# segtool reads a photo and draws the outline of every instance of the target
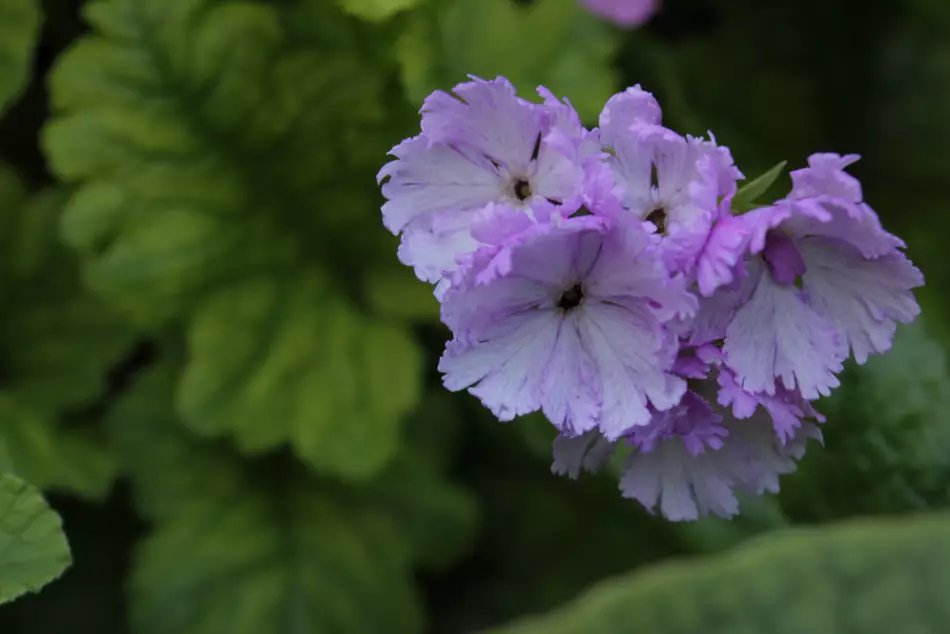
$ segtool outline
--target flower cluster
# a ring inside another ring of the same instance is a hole
[[[859,363],[890,348],[897,322],[911,322],[920,310],[910,289],[923,284],[922,274],[902,255],[903,242],[883,229],[874,211],[863,201],[860,183],[844,169],[858,157],[815,153],[806,168],[791,172],[792,192],[776,203],[737,215],[731,207],[741,175],[728,149],[709,139],[682,136],[662,125],[659,103],[638,85],[610,98],[596,128],[585,129],[571,105],[539,87],[542,104],[520,99],[507,79],[471,80],[448,93],[435,91],[422,106],[421,134],[398,144],[379,176],[386,201],[381,211],[386,228],[401,237],[399,259],[436,288],[442,319],[453,335],[438,366],[448,390],[469,390],[503,422],[539,409],[556,428],[553,471],[571,476],[602,468],[616,450],[628,453],[619,475],[622,494],[675,521],[711,513],[728,518],[738,512],[737,493],[777,492],[779,475],[793,471],[809,438],[822,439],[817,424],[824,421],[811,403],[838,385],[837,375],[850,355]]]

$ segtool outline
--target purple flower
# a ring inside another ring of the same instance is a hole
[[[737,180],[744,177],[734,165],[729,150],[712,141],[682,136],[660,125],[660,108],[652,96],[636,86],[611,98],[605,106],[600,118],[600,140],[607,150],[604,161],[609,165],[614,181],[609,186],[611,193],[619,198],[623,211],[652,224],[660,236],[663,256],[671,269],[691,274],[705,246],[713,223],[723,212],[719,200],[734,195]],[[602,178],[591,186],[608,187]]]
[[[381,212],[387,229],[402,237],[398,256],[424,280],[435,283],[443,321],[453,334],[438,365],[447,389],[470,391],[503,422],[540,409],[560,432],[553,446],[553,471],[577,478],[581,470],[598,471],[616,456],[621,494],[677,522],[711,514],[729,518],[738,512],[738,495],[779,491],[779,476],[794,471],[809,438],[822,439],[817,424],[825,421],[809,402],[837,387],[842,364],[852,353],[858,364],[890,347],[898,322],[911,322],[920,311],[912,292],[924,279],[903,253],[904,242],[883,229],[874,211],[863,202],[860,183],[844,170],[857,156],[811,155],[808,167],[792,172],[792,192],[774,204],[734,217],[731,207],[741,175],[728,149],[708,140],[679,135],[661,125],[661,110],[655,99],[637,85],[609,99],[594,130],[585,129],[572,106],[540,87],[541,105],[520,99],[507,79],[474,80],[431,95],[422,108],[421,134],[397,145],[378,176],[386,199]],[[628,25],[644,20],[657,3],[583,0],[594,10]]]
[[[747,419],[753,416],[760,406],[769,414],[774,429],[780,442],[784,445],[793,440],[797,432],[802,426],[805,419],[813,419],[823,423],[826,419],[796,392],[779,387],[774,395],[754,394],[739,387],[732,373],[726,369],[721,369],[718,375],[719,389],[718,403],[723,406],[731,406],[733,415],[738,419]]]
[[[614,452],[625,445],[634,448],[623,464],[619,476],[623,496],[638,500],[651,513],[658,507],[663,515],[673,521],[692,520],[707,514],[730,517],[738,513],[737,493],[756,495],[778,491],[780,475],[794,471],[809,438],[822,438],[816,426],[805,419],[825,420],[798,395],[789,391],[775,396],[752,395],[736,385],[730,372],[721,365],[723,355],[714,345],[683,346],[673,367],[675,373],[689,380],[690,388],[677,405],[664,411],[656,411],[648,424],[631,428],[622,435],[623,442],[607,439],[595,429],[578,436],[563,432],[554,440],[552,472],[577,478],[581,469],[596,472],[605,466]]]
[[[660,0],[582,0],[583,4],[592,12],[622,27],[631,27],[638,26],[649,20],[659,7]]]
[[[581,203],[584,180],[582,151],[589,133],[581,126],[574,110],[542,88],[543,105],[533,104],[516,96],[514,87],[502,77],[488,82],[477,78],[454,87],[454,96],[438,90],[427,98],[422,108],[422,133],[399,144],[389,152],[397,158],[384,166],[378,176],[386,202],[381,209],[385,226],[395,234],[403,234],[398,254],[402,262],[413,267],[421,280],[440,283],[457,268],[457,258],[475,250],[479,246],[470,233],[477,213],[489,206],[514,208],[529,215],[536,204],[556,204],[565,216],[575,212]]]
[[[460,272],[443,298],[442,319],[455,334],[439,364],[446,387],[453,391],[467,388],[503,421],[540,409],[559,430],[576,435],[596,428],[611,441],[633,426],[649,423],[653,410],[666,410],[680,402],[686,382],[670,372],[677,353],[677,338],[664,325],[695,310],[695,297],[687,292],[682,277],[669,275],[657,252],[654,238],[636,221],[585,216],[530,225],[496,245],[487,245],[474,254]]]
[[[559,475],[566,475],[574,480],[579,476],[581,469],[593,473],[597,472],[604,468],[615,449],[616,441],[609,441],[595,429],[578,436],[572,436],[561,434],[556,437],[553,443],[553,457],[552,472]]]
[[[922,275],[899,250],[904,244],[882,228],[875,212],[862,201],[860,183],[842,170],[858,157],[816,153],[809,160],[809,167],[792,172],[793,188],[790,196],[774,204],[719,223],[711,239],[736,249],[728,256],[729,248],[719,249],[719,266],[700,290],[707,295],[720,284],[727,285],[701,304],[691,341],[725,336],[724,351],[727,366],[735,373],[737,384],[748,392],[774,395],[782,388],[798,392],[810,401],[838,386],[836,375],[851,352],[860,364],[871,354],[883,352],[890,348],[897,322],[910,323],[920,311],[911,289],[924,284]],[[748,253],[741,263],[737,254]]]
[[[688,391],[679,405],[665,412],[658,412],[649,425],[633,429],[624,440],[634,448],[621,467],[619,478],[622,495],[639,501],[650,513],[658,510],[668,519],[674,521],[692,520],[710,514],[728,518],[739,512],[737,493],[756,495],[778,492],[779,476],[793,472],[809,438],[820,438],[820,433],[813,424],[804,421],[784,443],[780,442],[766,416],[761,410],[743,421],[733,416],[726,410],[715,410],[697,393]],[[604,467],[612,454],[622,446],[621,442],[609,442],[594,430],[581,436],[571,437],[563,434],[554,440],[552,472],[576,478],[582,469],[595,473]]]

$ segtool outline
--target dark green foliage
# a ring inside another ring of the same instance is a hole
[[[950,631],[946,600],[950,519],[925,513],[950,503],[950,384],[946,355],[950,274],[946,253],[950,128],[950,5],[940,0],[870,3],[859,0],[664,0],[661,13],[642,29],[623,33],[566,0],[0,0],[0,589],[2,634],[527,634],[712,632],[778,634],[925,633]],[[744,500],[739,518],[672,525],[622,498],[610,472],[573,481],[550,474],[552,427],[539,415],[501,426],[470,395],[445,392],[435,367],[446,336],[431,291],[396,261],[396,240],[381,226],[376,175],[390,147],[418,131],[418,107],[430,90],[449,88],[469,75],[507,75],[530,100],[538,83],[569,99],[592,125],[608,95],[636,82],[659,96],[667,125],[697,135],[712,129],[750,179],[736,206],[748,210],[788,191],[788,176],[815,150],[863,154],[855,170],[886,227],[902,235],[927,277],[923,322],[899,330],[892,353],[846,369],[840,390],[823,402],[825,448],[812,444],[797,473],[783,478],[781,495]]]
[[[610,580],[550,615],[492,631],[497,634],[582,634],[593,631],[627,634],[643,632],[691,634],[700,631],[712,634],[797,633],[831,634],[909,632],[922,633],[943,631],[950,618],[950,605],[944,601],[950,560],[950,518],[942,514],[929,517],[912,517],[900,521],[852,522],[829,528],[788,530],[759,538],[724,556],[660,565],[646,571]]]

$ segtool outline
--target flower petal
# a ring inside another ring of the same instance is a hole
[[[666,439],[653,451],[646,453],[637,452],[628,457],[624,465],[620,481],[620,487],[624,497],[636,499],[649,511],[654,512],[657,506],[662,514],[671,521],[683,521],[694,520],[710,513],[726,518],[738,514],[738,502],[732,490],[735,479],[734,471],[736,466],[729,463],[729,455],[720,451],[707,451],[695,456],[691,455],[679,439]]]
[[[550,311],[530,311],[517,313],[497,322],[480,333],[481,341],[475,342],[456,340],[449,342],[437,368],[444,373],[443,383],[449,390],[456,391],[466,388],[501,420],[506,421],[539,409],[541,405],[541,386],[543,374],[537,370],[547,364],[556,341],[561,321],[560,316]]]
[[[799,247],[807,267],[803,280],[803,288],[808,293],[810,305],[820,314],[833,321],[842,336],[840,342],[845,355],[853,352],[856,362],[863,364],[871,354],[882,353],[890,349],[896,327],[896,322],[909,323],[920,313],[920,309],[910,289],[924,284],[922,273],[899,251],[873,259],[867,259],[851,244],[830,238],[816,236],[799,240]]]
[[[414,219],[432,212],[477,210],[500,197],[504,182],[490,161],[468,150],[450,146],[430,146],[425,136],[417,136],[403,142],[389,152],[398,158],[384,166],[379,175],[382,185],[382,193],[388,199],[382,208],[384,226],[396,235]]]
[[[839,385],[835,374],[841,371],[844,358],[840,351],[840,340],[832,322],[816,313],[804,300],[800,291],[793,286],[779,286],[764,271],[764,265],[759,261],[751,261],[750,274],[758,281],[749,301],[737,310],[726,331],[724,350],[727,366],[735,372],[740,386],[749,391],[775,394],[777,377],[789,389],[798,389],[806,399],[815,399]]]
[[[552,472],[559,475],[566,475],[575,480],[579,475],[581,468],[589,472],[598,472],[605,466],[614,449],[614,444],[608,441],[595,430],[579,436],[558,435],[553,442],[553,457]]]
[[[505,166],[511,173],[526,173],[538,138],[542,134],[543,108],[517,97],[515,87],[504,77],[488,81],[479,78],[454,86],[453,95],[437,90],[425,100],[422,109],[422,131],[430,143],[467,147],[494,163]]]
[[[564,432],[578,434],[590,431],[597,426],[602,401],[599,375],[597,365],[584,348],[581,342],[578,323],[581,313],[573,311],[564,316],[547,366],[533,371],[542,373],[541,392],[541,407],[544,414],[555,427]]]
[[[596,362],[601,380],[602,410],[598,427],[608,440],[615,440],[631,427],[649,423],[652,417],[649,405],[660,411],[678,404],[686,389],[685,381],[670,372],[676,353],[676,339],[659,325],[646,307],[598,304],[584,309],[584,317],[579,323],[582,344]]]

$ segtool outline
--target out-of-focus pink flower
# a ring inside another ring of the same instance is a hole
[[[581,0],[584,5],[592,12],[620,26],[629,28],[638,26],[648,21],[659,8],[660,0]]]

